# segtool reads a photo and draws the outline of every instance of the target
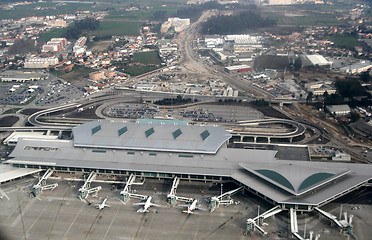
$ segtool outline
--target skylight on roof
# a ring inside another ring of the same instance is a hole
[[[94,135],[96,133],[101,130],[101,125],[99,125],[93,128],[92,129],[92,135]]]
[[[176,139],[182,134],[182,131],[179,129],[177,129],[177,130],[172,133],[172,134],[175,140]]]
[[[204,141],[208,136],[209,138],[210,134],[208,130],[205,130],[205,131],[200,134],[200,135],[203,140]]]
[[[145,131],[146,137],[147,138],[154,133],[154,129],[152,128],[149,129]]]
[[[118,130],[118,135],[120,136],[129,130],[127,128],[126,126]]]

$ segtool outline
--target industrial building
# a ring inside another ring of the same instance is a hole
[[[26,59],[24,64],[24,68],[33,68],[38,69],[47,68],[50,66],[52,66],[58,64],[59,62],[58,58],[54,57],[51,57],[47,58],[30,58]]]
[[[176,17],[174,18],[170,18],[161,25],[161,33],[165,33],[172,27],[173,27],[175,32],[181,32],[187,28],[190,24],[190,19],[181,19]]]
[[[225,67],[225,71],[229,73],[234,72],[244,72],[251,71],[252,69],[252,67],[244,64],[242,65],[238,65]]]
[[[30,71],[22,71],[12,70],[8,70],[3,72],[0,74],[0,80],[3,82],[25,82],[37,80],[40,80],[44,78],[44,74],[40,72]]]
[[[372,165],[328,162],[308,162],[304,156],[296,160],[280,160],[276,158],[277,150],[261,150],[229,148],[227,144],[232,135],[220,126],[205,126],[189,125],[186,121],[163,120],[138,120],[134,122],[95,121],[72,128],[72,140],[20,138],[6,163],[16,167],[36,169],[50,169],[67,172],[78,172],[117,175],[128,175],[133,174],[137,176],[160,178],[174,178],[203,181],[232,181],[242,186],[247,190],[285,210],[293,209],[303,211],[310,211],[360,187],[369,183],[372,178]]]

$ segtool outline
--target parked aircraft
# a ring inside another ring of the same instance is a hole
[[[137,210],[137,212],[143,213],[144,212],[149,212],[148,209],[153,206],[157,207],[161,207],[162,206],[152,203],[151,202],[152,197],[150,196],[149,196],[146,201],[147,202],[140,203],[136,203],[133,205],[143,205],[144,207]]]
[[[107,205],[106,202],[108,199],[108,197],[106,197],[102,202],[101,204],[96,204],[95,206],[96,208],[101,210],[102,209],[106,207],[110,207],[110,205]]]
[[[201,205],[197,205],[198,201],[196,198],[191,204],[187,205],[178,205],[182,207],[187,207],[187,210],[181,211],[184,213],[190,214],[194,214],[194,212],[192,211],[197,210],[204,210],[205,212],[205,209],[201,208]]]

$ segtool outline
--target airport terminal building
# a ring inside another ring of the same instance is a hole
[[[135,122],[103,121],[94,121],[72,128],[73,137],[69,140],[20,138],[7,163],[21,168],[52,169],[57,171],[89,173],[93,171],[99,174],[122,175],[134,174],[138,176],[158,178],[172,178],[176,176],[181,179],[205,181],[232,181],[242,186],[249,191],[276,205],[280,205],[282,209],[294,209],[302,211],[310,211],[371,182],[372,178],[372,165],[362,164],[319,162],[313,162],[302,159],[295,160],[280,160],[276,158],[277,150],[260,150],[229,148],[227,143],[231,137],[230,133],[220,126],[207,126],[191,125],[184,121],[166,120],[142,119]]]

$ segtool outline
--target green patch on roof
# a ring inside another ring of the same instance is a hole
[[[152,128],[149,129],[145,131],[146,138],[147,138],[154,133],[154,129]]]
[[[204,141],[209,135],[210,137],[210,134],[208,130],[205,130],[205,131],[200,134],[200,135],[203,140]]]
[[[94,149],[93,151],[92,149],[92,152],[97,153],[106,153],[106,150],[98,150]]]
[[[327,179],[333,176],[334,176],[334,174],[328,173],[318,173],[314,174],[305,179],[301,184],[299,188],[299,192],[300,191],[307,188],[311,186]]]
[[[127,127],[126,126],[118,130],[118,135],[120,136],[126,132],[127,132]]]
[[[177,130],[172,133],[172,134],[175,140],[176,139],[182,134],[182,131],[179,129],[177,129]]]
[[[292,185],[285,177],[278,173],[274,171],[270,170],[260,169],[262,170],[254,170],[257,172],[272,180],[285,187],[294,191],[295,191],[294,187]]]
[[[93,128],[92,129],[92,135],[94,135],[96,133],[101,130],[101,125],[99,125]]]

